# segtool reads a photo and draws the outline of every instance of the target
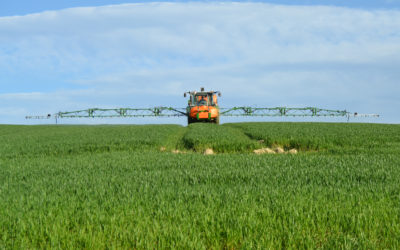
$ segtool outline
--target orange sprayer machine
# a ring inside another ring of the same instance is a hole
[[[187,97],[189,95],[187,110],[188,124],[196,122],[207,122],[219,124],[220,117],[220,113],[218,104],[217,95],[220,97],[222,92],[216,91],[205,91],[202,87],[200,92],[195,91],[185,92],[183,97]]]

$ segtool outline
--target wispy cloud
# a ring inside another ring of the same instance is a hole
[[[222,103],[228,106],[239,104],[257,104],[261,106],[290,105],[314,105],[358,111],[385,113],[388,122],[399,122],[400,112],[390,106],[398,105],[400,68],[400,12],[387,10],[363,10],[338,7],[310,6],[286,6],[258,3],[225,3],[149,3],[66,9],[22,16],[0,18],[0,91],[0,105],[7,108],[23,108],[29,111],[49,113],[54,109],[65,110],[92,105],[99,106],[135,106],[168,105],[183,106],[185,101],[176,98],[184,91],[203,86],[221,90],[225,93]],[[27,93],[11,94],[22,89],[29,89]],[[14,122],[24,122],[17,117],[9,118]],[[21,75],[28,76],[21,80]]]

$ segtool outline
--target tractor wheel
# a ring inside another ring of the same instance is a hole
[[[219,125],[218,124],[220,123],[220,118],[218,115],[215,120],[215,124]]]

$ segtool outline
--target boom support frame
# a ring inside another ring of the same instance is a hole
[[[50,114],[43,116],[26,116],[26,119],[75,118],[117,118],[140,117],[175,117],[188,116],[185,108],[159,107],[152,108],[121,108],[107,109],[93,108],[84,110],[61,112],[52,115]],[[376,114],[365,114],[351,113],[345,110],[331,110],[312,107],[297,108],[283,107],[263,108],[243,106],[244,107],[220,108],[220,116],[237,117],[243,116],[274,117],[348,117],[346,118],[355,117],[380,117]]]

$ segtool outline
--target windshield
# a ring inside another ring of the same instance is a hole
[[[195,96],[194,105],[197,106],[212,106],[215,104],[212,102],[212,98],[211,95],[197,95]]]

